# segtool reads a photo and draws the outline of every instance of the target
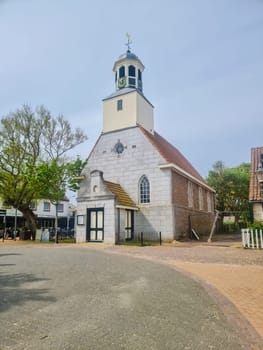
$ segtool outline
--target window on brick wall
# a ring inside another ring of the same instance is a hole
[[[193,198],[193,183],[189,181],[188,182],[188,206],[189,208],[193,208],[194,203]]]
[[[208,212],[212,212],[212,202],[211,193],[209,192],[207,192],[207,210]]]
[[[144,175],[143,175],[140,180],[139,183],[139,187],[140,203],[150,203],[150,184],[148,178]]]
[[[200,186],[199,189],[199,210],[203,210],[204,209],[203,196],[203,190]]]

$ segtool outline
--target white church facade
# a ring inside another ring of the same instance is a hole
[[[163,240],[172,240],[189,235],[192,228],[202,233],[209,233],[214,217],[214,192],[196,170],[180,152],[154,130],[154,123],[153,106],[143,94],[142,81],[143,65],[139,58],[131,52],[128,45],[128,50],[115,62],[114,67],[116,91],[103,100],[103,129],[88,158],[88,162],[82,173],[77,201],[76,242],[98,242],[115,243],[120,240],[127,239],[132,239],[135,232],[162,232]]]

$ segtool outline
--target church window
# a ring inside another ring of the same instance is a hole
[[[150,203],[150,184],[148,179],[144,174],[140,180],[139,184],[140,198],[140,203]]]
[[[119,70],[119,78],[125,77],[125,67],[123,66],[121,66]]]
[[[141,81],[142,79],[142,75],[140,69],[138,71],[138,80]]]
[[[200,186],[199,189],[199,210],[203,210],[204,209],[203,200],[203,190]]]
[[[117,100],[117,111],[119,111],[123,109],[123,100],[121,99],[119,100]]]
[[[212,212],[212,201],[210,192],[207,192],[207,210],[208,212]]]
[[[136,87],[136,82],[135,78],[129,78],[129,86],[132,87]]]
[[[135,66],[131,65],[130,65],[128,69],[129,75],[130,76],[135,77],[136,76],[135,71]]]
[[[191,208],[192,208],[194,203],[193,198],[193,183],[189,181],[188,184],[188,207]]]

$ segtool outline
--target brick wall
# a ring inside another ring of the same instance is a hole
[[[188,194],[188,186],[189,180],[183,176],[173,171],[172,176],[172,200],[174,205],[175,229],[176,232],[175,235],[176,238],[183,237],[189,237],[191,232],[192,227],[199,235],[205,235],[209,234],[211,229],[214,218],[213,207],[212,208],[212,212],[208,212],[207,193],[209,192],[211,197],[211,201],[213,204],[213,193],[204,188],[203,187],[201,193],[203,197],[203,203],[202,210],[200,210],[200,185],[193,182],[192,184],[193,198],[193,206],[189,209]]]

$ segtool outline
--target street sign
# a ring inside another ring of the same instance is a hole
[[[0,209],[0,216],[6,216],[6,214],[7,210],[3,209]]]

